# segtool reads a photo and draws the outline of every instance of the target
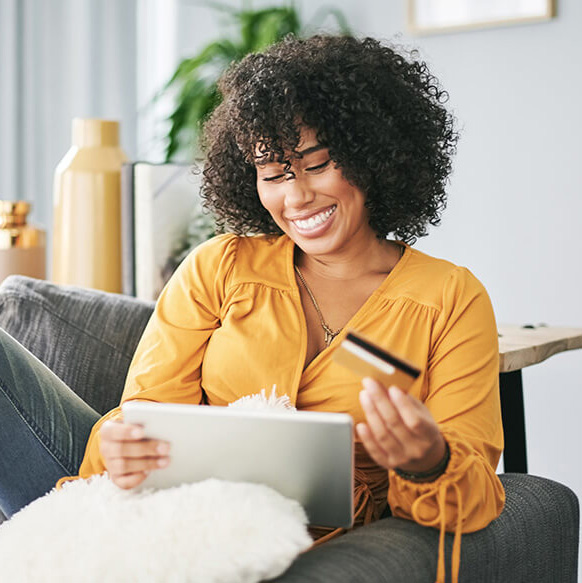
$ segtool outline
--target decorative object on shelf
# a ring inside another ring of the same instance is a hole
[[[344,34],[350,33],[350,29],[342,12],[332,8],[323,8],[317,12],[309,23],[303,25],[298,10],[294,5],[270,7],[254,10],[249,8],[237,9],[219,3],[210,5],[217,10],[227,14],[228,20],[239,29],[235,38],[228,28],[228,33],[205,46],[198,54],[182,60],[171,78],[158,94],[156,98],[169,92],[174,98],[175,108],[169,118],[170,126],[166,138],[166,162],[176,160],[179,154],[185,154],[188,161],[199,155],[198,146],[198,136],[203,123],[221,100],[217,87],[217,80],[231,63],[239,61],[247,54],[259,51],[290,34],[300,37],[310,36],[322,28],[328,16],[335,18],[335,28]]]
[[[505,0],[457,0],[453,2],[449,0],[408,0],[408,28],[412,33],[421,34],[442,33],[454,31],[514,24],[525,24],[549,20],[555,16],[556,10],[556,0],[522,0],[515,2],[509,2]]]
[[[119,125],[117,121],[74,118],[72,132],[72,146],[56,168],[54,183],[52,270],[51,279],[57,283],[93,288],[118,293],[122,292],[121,246],[121,166],[128,159],[119,145]]]
[[[44,280],[46,272],[46,236],[45,231],[27,224],[27,217],[31,207],[30,203],[23,201],[0,201],[0,282],[4,280],[8,275],[15,274],[23,275]]]
[[[197,164],[156,164],[145,162],[133,162],[122,165],[122,251],[123,293],[147,300],[155,300],[171,275],[190,249],[214,235],[214,224],[209,214],[203,211],[199,194],[201,178],[201,171]],[[195,234],[189,231],[195,227]]]

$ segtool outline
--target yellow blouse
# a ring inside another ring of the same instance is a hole
[[[288,237],[244,237],[221,235],[200,246],[186,258],[163,291],[137,349],[128,374],[122,401],[135,398],[168,402],[223,405],[276,384],[279,394],[287,394],[298,409],[350,413],[355,423],[365,420],[359,403],[360,379],[330,358],[345,335],[345,330],[303,370],[307,343],[306,325],[293,267],[294,244]],[[483,285],[466,269],[432,257],[407,246],[398,264],[346,325],[421,366],[424,370],[410,391],[428,407],[450,446],[451,457],[446,472],[432,483],[414,483],[376,465],[360,445],[356,444],[357,524],[379,518],[388,503],[394,515],[459,533],[480,530],[501,513],[505,493],[495,471],[503,445],[498,382],[498,352],[497,329],[491,304]],[[120,414],[116,408],[94,426],[80,470],[81,478],[105,471],[98,447],[98,429],[104,420]],[[460,539],[457,535],[455,549],[457,563]]]

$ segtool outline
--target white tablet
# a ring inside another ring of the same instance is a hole
[[[168,467],[153,471],[142,484],[143,488],[162,488],[214,478],[235,481],[261,483],[302,504],[312,525],[335,527],[351,527],[353,520],[353,489],[354,459],[352,418],[348,414],[316,412],[257,411],[223,407],[129,401],[123,404],[122,409],[125,421],[143,426],[148,437],[171,442],[170,463]]]

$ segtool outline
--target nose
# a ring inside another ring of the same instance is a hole
[[[304,180],[302,176],[297,177],[294,173],[290,173],[290,175],[285,182],[285,203],[288,208],[300,208],[305,205],[311,203],[315,197],[315,193],[310,187],[307,180]]]

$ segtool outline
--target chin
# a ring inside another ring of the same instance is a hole
[[[299,237],[295,236],[291,237],[297,246],[307,255],[319,256],[332,254],[340,250],[342,246],[328,237],[312,238]]]

